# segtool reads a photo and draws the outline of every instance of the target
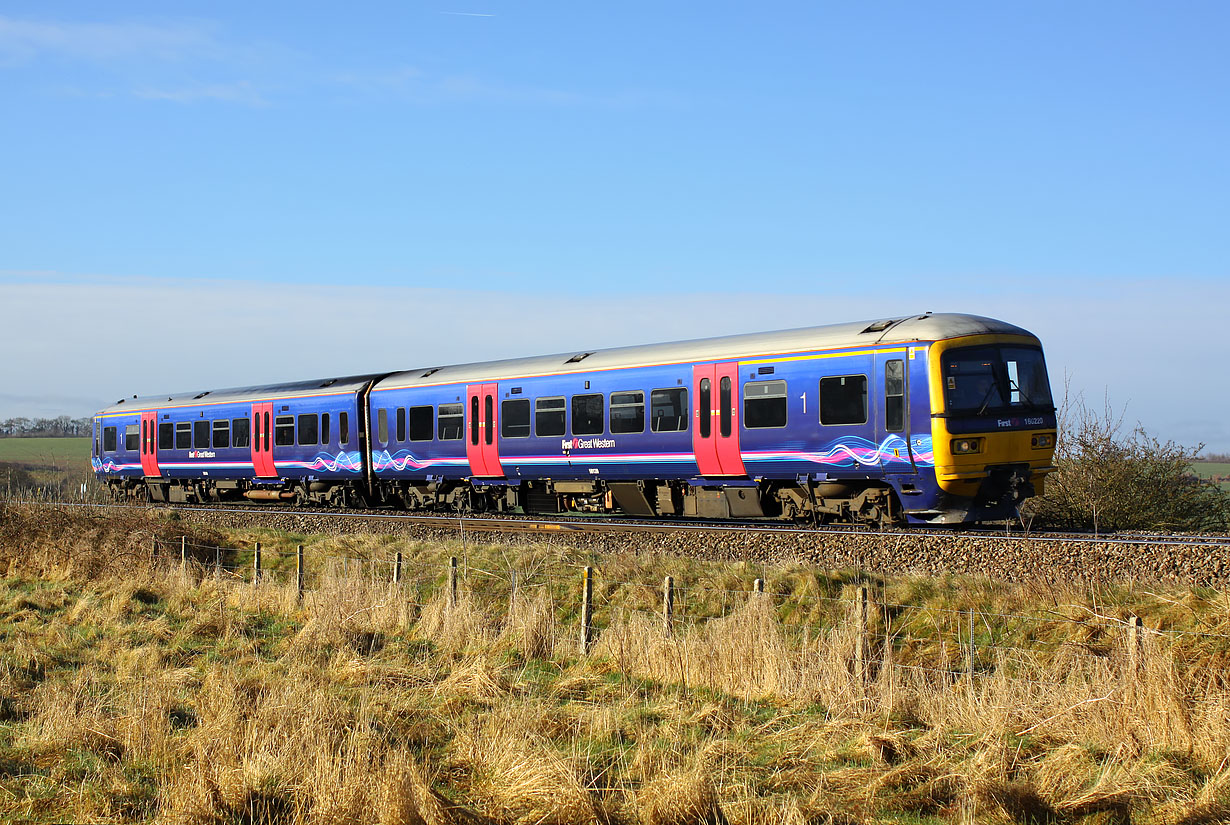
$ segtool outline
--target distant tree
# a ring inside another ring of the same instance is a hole
[[[1024,510],[1035,518],[1035,523],[1067,529],[1092,529],[1096,531],[1151,530],[1209,531],[1230,528],[1230,497],[1214,483],[1197,478],[1191,467],[1204,445],[1189,449],[1171,441],[1163,442],[1147,433],[1140,425],[1128,430],[1107,403],[1101,412],[1090,409],[1079,397],[1072,403],[1065,402],[1061,415],[1055,460],[1057,470],[1045,481],[1045,494],[1028,501]]]
[[[0,423],[0,436],[7,437],[87,437],[91,435],[92,418],[80,418],[74,419],[67,416],[60,416],[53,419],[32,419],[21,417],[8,419]]]

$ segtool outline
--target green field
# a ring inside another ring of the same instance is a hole
[[[1204,462],[1199,462],[1192,465],[1195,473],[1202,478],[1214,478],[1221,479],[1220,485],[1223,490],[1230,492],[1230,463]]]
[[[21,489],[34,484],[73,487],[91,475],[90,454],[91,440],[87,438],[0,438],[0,490],[10,483]]]

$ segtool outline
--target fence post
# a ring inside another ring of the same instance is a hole
[[[756,578],[753,584],[753,588],[755,593],[762,594],[764,591],[764,580],[761,578]]]
[[[971,691],[973,687],[975,655],[974,638],[974,609],[970,608],[968,612],[968,649],[967,674]]]
[[[1138,673],[1142,657],[1143,635],[1142,621],[1140,617],[1134,615],[1129,618],[1128,627],[1128,673],[1134,679]]]
[[[509,617],[511,617],[515,611],[517,588],[517,574],[515,568],[510,571],[510,598]]]
[[[592,567],[586,566],[583,570],[582,605],[581,620],[581,631],[579,649],[582,656],[587,655],[592,635]]]
[[[304,589],[304,545],[297,545],[296,562],[296,577],[297,599],[302,600]]]
[[[674,595],[673,578],[669,575],[664,578],[663,589],[663,613],[664,633],[667,638],[671,638],[673,634],[673,611]]]
[[[458,560],[455,556],[450,558],[448,572],[448,606],[451,608],[456,606],[457,600],[457,578]]]
[[[868,590],[865,585],[861,585],[856,589],[855,600],[855,620],[856,626],[855,649],[855,673],[857,681],[861,685],[865,684],[867,673],[868,641]]]
[[[258,541],[255,546],[253,561],[253,585],[256,586],[260,582],[262,566],[261,561],[261,545]]]
[[[186,535],[181,538],[181,575],[186,575],[187,571],[187,552]],[[154,555],[157,556],[157,537],[154,540]]]
[[[393,573],[393,584],[400,584],[402,579],[402,570],[403,556],[401,551],[397,551],[395,558]]]

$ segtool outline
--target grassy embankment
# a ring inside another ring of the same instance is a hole
[[[147,557],[153,535],[174,547],[182,525],[150,514],[95,517],[26,506],[7,508],[0,529],[0,754],[0,817],[49,821],[504,823],[864,822],[1063,822],[1208,823],[1230,818],[1230,688],[1226,685],[1230,602],[1223,591],[1112,587],[1094,594],[966,579],[871,581],[869,679],[855,678],[856,635],[849,613],[855,575],[617,555],[582,559],[552,544],[475,546],[411,544],[380,537],[327,538],[268,533],[194,534],[193,543],[245,547],[260,539],[276,571],[259,588],[195,568],[190,576]],[[594,563],[598,636],[588,657],[577,654],[578,568]],[[1131,611],[1149,627],[1207,635],[1149,635],[1133,665],[1119,621]],[[310,588],[300,603],[286,573],[295,544],[307,544]],[[659,616],[662,576],[676,577],[679,623],[668,639]],[[407,577],[399,589],[386,584],[387,566],[329,563],[341,557],[386,561],[400,549]],[[443,589],[447,556],[463,557],[460,600],[450,607]],[[973,674],[967,648],[969,608],[975,608]],[[767,578],[767,597],[749,594],[754,577]],[[232,551],[223,561],[244,565],[246,554]]]

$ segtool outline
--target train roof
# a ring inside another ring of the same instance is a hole
[[[209,404],[245,402],[357,392],[373,380],[380,378],[383,374],[364,375],[339,377],[217,390],[191,391],[162,395],[138,396],[122,399],[99,411],[98,416],[133,410],[152,410]]]
[[[588,351],[580,350],[549,355],[417,369],[393,373],[379,382],[376,388],[386,390],[418,386],[573,373],[662,364],[716,361],[850,347],[933,341],[976,334],[1006,334],[1032,336],[1027,330],[998,320],[967,314],[927,314],[785,330]]]

